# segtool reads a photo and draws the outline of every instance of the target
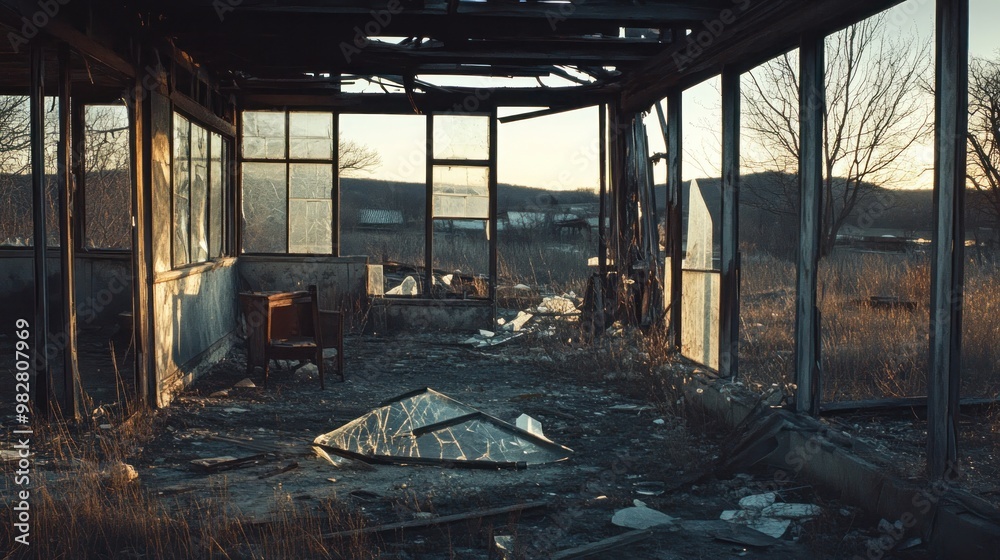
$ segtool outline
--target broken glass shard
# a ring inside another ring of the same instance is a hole
[[[455,466],[484,467],[512,467],[550,463],[567,459],[572,451],[547,439],[495,418],[429,388],[425,388],[402,395],[335,430],[317,437],[313,444],[333,453],[374,462],[405,463],[443,463]]]

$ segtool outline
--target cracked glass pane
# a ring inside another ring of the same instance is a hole
[[[466,218],[489,219],[489,169],[485,167],[445,166],[436,166],[433,170],[433,218]]]
[[[289,116],[289,156],[294,159],[316,159],[331,160],[333,152],[333,113],[305,112],[291,112]]]
[[[338,429],[318,437],[313,443],[322,448],[356,458],[406,463],[408,459],[423,462],[440,462],[463,466],[490,466],[536,465],[564,460],[573,452],[547,439],[522,430],[431,389],[424,389],[398,397]]]
[[[243,116],[243,158],[281,159],[285,157],[285,112],[244,111]]]
[[[433,158],[441,159],[489,160],[489,128],[490,118],[486,116],[448,115],[435,115],[433,123]]]

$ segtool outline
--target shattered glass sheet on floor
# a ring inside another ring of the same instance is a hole
[[[431,389],[425,388],[399,396],[341,427],[316,438],[314,444],[333,453],[372,462],[442,464],[458,466],[493,468],[517,468],[560,461],[568,458],[572,451],[545,438],[520,429]]]

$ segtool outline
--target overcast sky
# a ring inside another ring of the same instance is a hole
[[[596,189],[598,184],[597,129],[597,109],[590,108],[563,114],[499,125],[498,152],[499,182],[562,190]],[[382,154],[382,164],[373,176],[382,179],[424,182],[424,116],[399,116],[343,115],[341,119],[341,137],[371,146]],[[719,126],[721,119],[718,80],[714,78],[685,92],[684,110],[685,179],[719,175]],[[991,57],[1000,55],[1000,37],[996,31],[1000,19],[1000,3],[996,0],[971,0],[972,9],[970,46],[972,56]],[[889,33],[910,34],[933,41],[935,0],[909,0],[889,12]],[[915,147],[910,156],[913,169],[926,169],[933,163],[933,151],[929,144]],[[651,152],[663,151],[663,139],[654,113],[647,121]],[[898,186],[917,188],[930,187],[931,173],[917,173]],[[656,182],[664,181],[665,169],[662,164],[656,167]],[[528,111],[518,108],[500,111],[501,116]]]

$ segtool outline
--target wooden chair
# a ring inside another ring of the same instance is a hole
[[[323,357],[323,348],[337,348],[338,373],[344,380],[343,355],[343,317],[340,311],[319,310],[317,287],[313,285],[305,292],[271,293],[251,293],[241,294],[241,301],[248,328],[247,374],[251,374],[255,367],[262,366],[264,370],[264,386],[267,386],[271,360],[285,359],[308,360],[316,364],[319,373],[321,388],[325,389],[325,367]]]

